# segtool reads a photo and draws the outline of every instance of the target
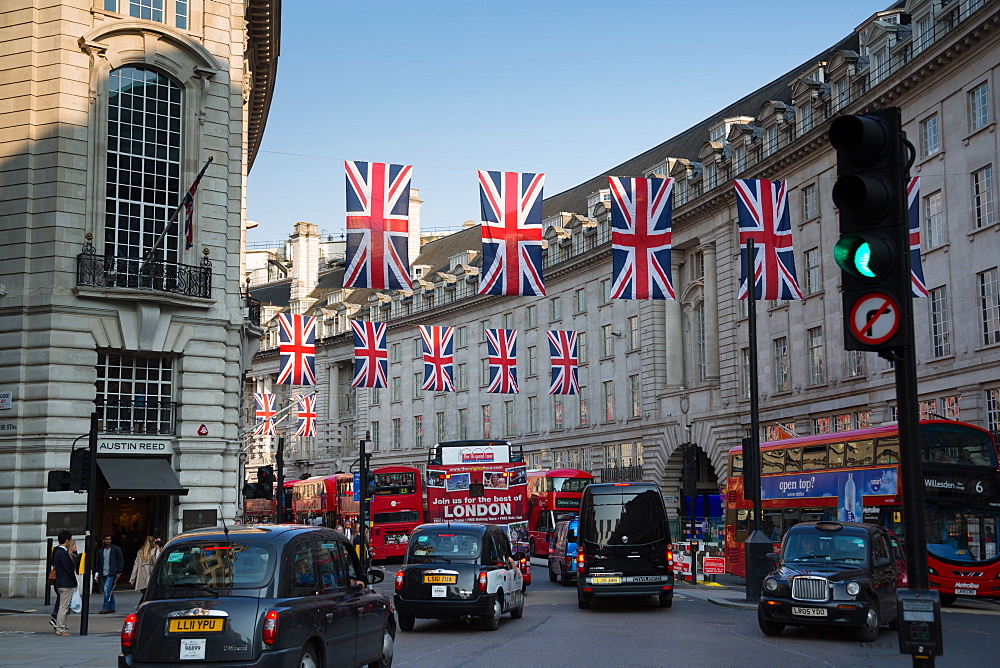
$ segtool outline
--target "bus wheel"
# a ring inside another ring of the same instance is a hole
[[[536,544],[534,540],[529,541],[529,553],[531,557],[537,557]]]
[[[953,606],[957,599],[957,595],[953,594],[946,593],[942,593],[938,595],[942,606]]]

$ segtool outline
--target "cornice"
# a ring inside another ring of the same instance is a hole
[[[251,169],[261,142],[273,94],[275,81],[280,42],[280,22],[281,0],[248,0],[246,13],[249,55],[253,66],[248,102],[247,155],[247,172]]]

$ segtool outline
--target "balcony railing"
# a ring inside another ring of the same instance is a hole
[[[254,325],[259,327],[261,322],[261,302],[258,300],[246,295],[245,302],[247,313],[246,319],[250,321]]]
[[[643,480],[643,466],[623,466],[621,467],[611,467],[601,469],[601,480],[606,483],[611,482],[639,482]]]
[[[103,433],[147,435],[173,435],[176,431],[176,403],[152,400],[141,397],[131,398],[100,398],[96,400],[96,409],[99,414],[98,431]]]
[[[97,255],[93,246],[88,243],[78,258],[78,268],[77,285],[105,288],[118,288],[149,291],[157,291],[194,297],[211,298],[212,263],[206,257],[196,266],[158,260],[146,261],[140,258],[105,256]]]

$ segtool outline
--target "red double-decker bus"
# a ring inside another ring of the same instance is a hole
[[[903,530],[901,489],[898,483],[900,447],[920,447],[925,501],[924,513],[930,586],[938,590],[943,603],[950,604],[957,596],[1000,597],[1000,557],[997,550],[997,530],[1000,523],[1000,472],[996,445],[991,433],[973,425],[947,420],[920,420],[920,444],[901,444],[897,424],[761,443],[761,472],[762,522],[782,534],[797,522],[809,520],[864,521],[883,525],[906,540]],[[729,477],[727,483],[725,545],[728,571],[745,576],[743,544],[750,528],[751,502],[744,496],[742,447],[734,447],[729,454]]]
[[[346,528],[358,519],[359,503],[353,499],[353,474],[336,474],[331,476],[319,476],[297,481],[293,484],[292,505],[295,521],[302,524],[315,524],[318,517],[324,526],[333,527],[341,525]]]
[[[385,560],[404,556],[407,548],[409,533],[417,526],[423,522],[423,489],[420,470],[414,467],[402,466],[385,466],[373,470],[374,482],[374,493],[371,499],[370,510],[370,518],[372,525],[369,542],[374,560]]]
[[[582,493],[586,486],[594,482],[593,475],[585,471],[574,469],[555,469],[528,471],[528,512],[529,548],[531,556],[548,557],[549,546],[557,522],[568,516],[579,512]]]

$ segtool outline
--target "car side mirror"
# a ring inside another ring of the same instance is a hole
[[[766,559],[775,564],[778,564],[779,560],[779,555],[773,552],[765,555]]]
[[[370,569],[367,574],[368,584],[376,584],[380,583],[384,581],[385,577],[384,571],[377,569]]]
[[[526,556],[523,552],[519,551],[515,552],[512,556],[515,561],[520,561],[525,560]]]
[[[893,561],[891,558],[887,558],[883,557],[884,558],[879,558],[875,560],[875,567],[884,567],[892,565]]]

